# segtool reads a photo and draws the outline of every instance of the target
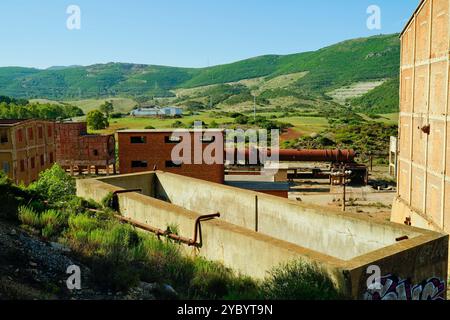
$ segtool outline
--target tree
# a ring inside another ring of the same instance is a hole
[[[87,123],[89,127],[95,130],[100,130],[105,129],[110,126],[107,117],[105,117],[103,113],[98,110],[92,110],[94,111],[90,111],[87,115]]]
[[[110,113],[114,112],[114,108],[113,103],[112,101],[105,101],[100,107],[100,111],[104,114],[105,114],[108,119],[110,114]]]
[[[75,195],[76,189],[75,184],[75,180],[71,177],[58,165],[54,164],[51,168],[44,171],[40,173],[38,181],[30,185],[28,189],[35,191],[45,199],[49,201],[50,203],[55,204],[59,202],[63,202]]]

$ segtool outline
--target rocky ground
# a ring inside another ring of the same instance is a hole
[[[137,287],[125,292],[116,292],[101,291],[90,285],[92,281],[89,268],[76,259],[69,249],[57,243],[48,243],[12,224],[0,221],[0,300],[55,300],[59,299],[68,300],[150,300],[157,298],[177,298],[177,294],[174,289],[167,285],[154,284],[141,282]],[[68,267],[74,265],[80,267],[81,273],[81,290],[69,290],[66,282],[70,275],[66,273]]]

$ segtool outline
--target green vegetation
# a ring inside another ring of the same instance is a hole
[[[46,104],[36,103],[30,103],[26,100],[22,99],[15,99],[3,96],[0,96],[0,119],[27,119],[34,118],[50,120],[65,119],[84,115],[82,110],[75,106],[64,104],[44,103]]]
[[[101,112],[97,110],[93,110],[88,113],[86,118],[87,124],[91,129],[96,130],[100,130],[105,129],[109,126],[109,122],[107,117]]]
[[[75,183],[73,179],[69,176],[66,173],[62,168],[55,164],[49,169],[40,173],[38,181],[32,183],[29,187],[29,189],[35,192],[53,203],[64,202],[71,198],[76,191],[75,187]]]
[[[112,101],[106,101],[100,106],[99,111],[100,111],[108,118],[109,118],[111,113],[114,112],[114,108],[113,103]]]
[[[330,279],[323,270],[316,266],[300,261],[295,261],[290,263],[280,266],[271,271],[271,275],[264,284],[264,290],[266,299],[299,300],[335,300],[340,298],[338,292]]]
[[[369,114],[383,114],[397,112],[399,111],[399,79],[397,76],[396,78],[389,80],[380,86],[372,90],[366,94],[361,97],[353,99],[350,102],[354,109]]]
[[[282,147],[287,148],[324,149],[333,149],[337,148],[346,149],[353,149],[358,152],[361,156],[365,157],[369,155],[381,156],[383,158],[388,152],[390,137],[398,135],[398,125],[387,124],[371,121],[360,124],[342,125],[333,127],[321,133],[310,136],[304,136],[297,140],[285,141]]]
[[[206,68],[195,69],[131,64],[112,63],[92,66],[41,70],[21,68],[0,68],[0,94],[23,98],[45,98],[57,100],[93,99],[116,97],[140,97],[144,101],[157,97],[174,97],[172,90],[179,88],[191,88],[210,85],[220,85],[218,89],[209,90],[225,91],[225,94],[209,92],[213,100],[213,105],[231,98],[230,104],[252,100],[247,86],[228,83],[244,80],[264,77],[267,82],[280,75],[297,74],[302,73],[302,77],[298,77],[283,90],[270,90],[261,97],[288,95],[316,96],[325,99],[331,99],[324,94],[328,91],[361,81],[398,78],[400,48],[397,34],[350,40],[312,52],[281,56],[277,55],[262,56],[234,63]],[[233,98],[226,95],[231,91]]]
[[[155,297],[161,299],[171,299],[175,298],[192,299],[330,299],[338,297],[333,283],[324,271],[300,262],[293,262],[288,265],[275,268],[264,281],[257,281],[238,274],[219,263],[208,261],[202,258],[184,255],[181,245],[169,239],[159,239],[151,234],[140,232],[130,225],[122,224],[114,218],[114,213],[107,207],[110,197],[100,204],[78,198],[74,194],[72,177],[61,175],[62,170],[55,165],[40,176],[41,180],[29,188],[13,186],[0,171],[0,196],[18,193],[23,197],[14,197],[15,217],[22,224],[24,228],[49,241],[57,242],[70,248],[75,256],[91,270],[89,287],[105,291],[124,292],[138,285],[140,281],[162,285],[170,284],[178,293],[177,298],[163,290]],[[59,193],[58,189],[66,190],[63,198],[57,198]],[[36,192],[47,186],[50,191],[44,193]],[[171,232],[177,232],[177,226],[170,226]]]

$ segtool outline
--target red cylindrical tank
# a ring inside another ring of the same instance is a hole
[[[311,150],[305,149],[301,150],[291,149],[281,149],[278,151],[279,155],[279,161],[286,162],[316,162],[349,163],[354,162],[356,155],[355,150]],[[251,152],[248,148],[244,150],[246,151],[230,148],[225,149],[225,156],[227,160],[234,159],[233,163],[237,163],[237,159],[241,160],[245,159],[248,164],[252,154],[254,160],[257,155],[259,165],[261,163],[260,154],[253,148]],[[268,148],[268,157],[272,156],[271,150]]]

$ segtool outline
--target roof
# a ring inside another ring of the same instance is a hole
[[[404,28],[400,34],[400,37],[402,37],[402,36],[405,32],[409,26],[413,19],[421,8],[422,6],[427,0],[420,0],[420,1],[416,9],[408,21]]]
[[[224,184],[229,186],[238,188],[243,189],[255,191],[289,191],[290,187],[289,183],[285,182],[272,182],[250,181],[226,181]]]
[[[118,133],[164,133],[185,132],[224,132],[224,129],[128,129],[124,130],[120,130],[116,132]]]
[[[0,119],[0,126],[14,126],[24,122],[28,122],[31,120],[27,119],[25,120],[23,119]]]

